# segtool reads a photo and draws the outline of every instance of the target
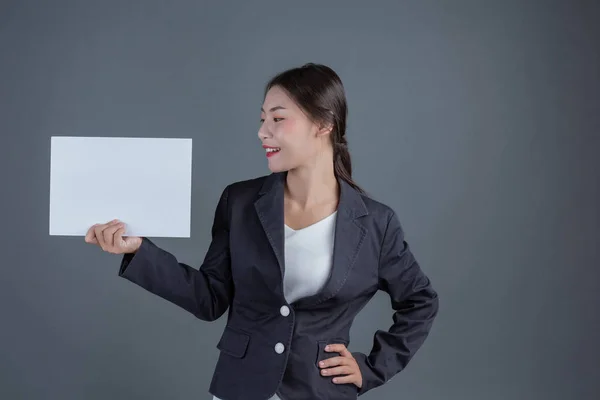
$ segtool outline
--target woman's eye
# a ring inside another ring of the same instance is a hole
[[[278,122],[284,119],[285,118],[273,118],[274,122]],[[265,120],[262,117],[260,120],[260,123],[264,123]]]

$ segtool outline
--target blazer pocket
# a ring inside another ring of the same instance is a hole
[[[217,348],[222,352],[237,358],[242,358],[246,353],[250,338],[250,335],[237,329],[233,328],[229,326],[226,326],[222,335],[218,343],[217,344]]]
[[[322,360],[339,356],[340,354],[336,352],[329,352],[325,351],[325,347],[329,344],[342,344],[347,347],[348,345],[348,341],[341,339],[333,339],[329,341],[323,340],[317,341],[317,355],[315,365],[319,370],[321,369],[318,364]]]

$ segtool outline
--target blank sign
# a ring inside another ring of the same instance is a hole
[[[126,224],[125,235],[153,237],[190,237],[192,144],[192,139],[166,138],[82,137],[56,136],[51,138],[50,195],[49,235],[84,236],[91,225],[118,219]]]

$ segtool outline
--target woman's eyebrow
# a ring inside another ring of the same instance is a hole
[[[281,109],[286,109],[285,107],[281,106],[276,106],[272,107],[269,111],[271,112]],[[261,106],[261,112],[265,112],[263,108]]]

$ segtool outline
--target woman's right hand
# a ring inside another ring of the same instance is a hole
[[[85,243],[96,244],[105,251],[114,254],[135,253],[140,247],[142,243],[142,238],[140,237],[131,236],[123,237],[123,233],[125,232],[125,224],[116,219],[104,224],[95,224],[89,229],[85,237]]]

